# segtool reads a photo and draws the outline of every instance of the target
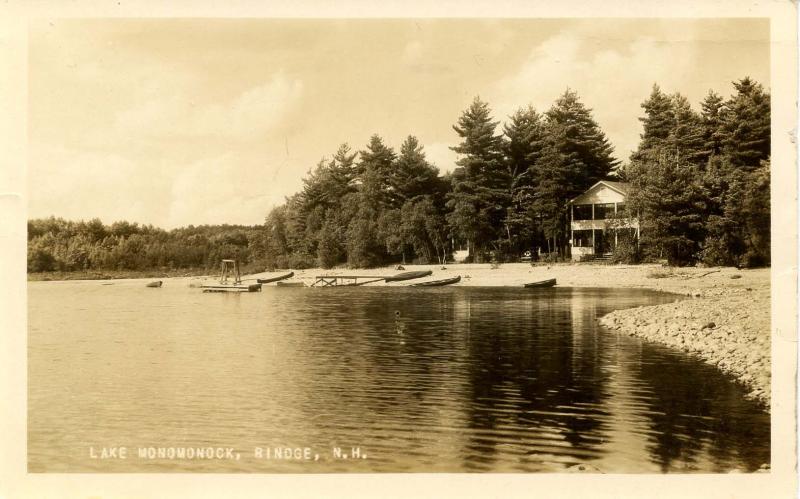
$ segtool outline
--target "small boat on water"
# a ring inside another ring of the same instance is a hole
[[[163,281],[159,281],[154,281],[147,284],[146,283],[146,287],[153,288],[158,288],[162,287]]]
[[[524,288],[540,288],[553,287],[556,283],[556,278],[546,280],[533,282],[524,284]]]
[[[282,287],[304,287],[305,283],[301,281],[291,282],[286,282],[280,281],[282,282],[277,282],[276,285]]]
[[[290,278],[294,276],[294,272],[289,272],[289,273],[274,277],[261,279],[257,279],[257,283],[263,284],[281,281]]]
[[[412,271],[400,273],[395,275],[384,278],[385,282],[401,281],[415,279],[428,276],[432,274],[432,270],[427,270],[423,271]]]
[[[431,281],[424,282],[412,284],[409,286],[420,287],[443,286],[458,283],[461,279],[461,275],[455,277],[446,279]]]

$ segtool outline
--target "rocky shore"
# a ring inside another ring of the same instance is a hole
[[[749,390],[748,397],[759,402],[768,410],[770,406],[771,358],[770,333],[770,293],[768,287],[759,286],[758,288],[714,288],[688,291],[690,298],[669,304],[614,311],[600,319],[601,325],[621,333],[666,345],[695,355],[733,376]]]

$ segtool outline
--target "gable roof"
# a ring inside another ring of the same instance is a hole
[[[570,200],[568,204],[570,204],[579,198],[583,196],[597,187],[601,185],[604,185],[613,190],[618,192],[623,195],[627,196],[630,189],[630,184],[625,182],[621,182],[605,180],[602,180],[597,182],[590,187],[585,191],[578,196]]]

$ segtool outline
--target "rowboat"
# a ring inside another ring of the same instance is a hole
[[[433,271],[429,270],[423,271],[412,271],[400,273],[395,275],[391,276],[385,278],[385,282],[401,281],[415,279],[431,275]]]
[[[283,281],[275,283],[277,286],[286,287],[304,287],[305,283],[301,281],[293,282],[281,282]]]
[[[446,279],[431,281],[424,282],[412,284],[410,286],[418,287],[443,286],[460,282],[461,278],[460,275],[455,277]]]
[[[159,288],[162,286],[163,282],[159,280],[160,281],[154,281],[147,284],[146,283],[146,287],[155,288]]]
[[[216,285],[202,286],[203,293],[212,293],[235,292],[257,292],[261,291],[262,284],[258,283],[259,284],[241,285]]]
[[[553,287],[556,283],[556,278],[546,280],[533,282],[524,284],[524,288],[536,288]]]
[[[274,277],[262,279],[257,279],[257,282],[263,284],[275,282],[284,280],[290,278],[294,276],[294,272],[289,272],[289,273],[282,275]]]

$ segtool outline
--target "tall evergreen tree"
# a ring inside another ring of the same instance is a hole
[[[770,156],[770,94],[765,91],[762,85],[747,77],[733,83],[737,93],[725,103],[723,114],[721,131],[723,152],[729,156],[732,164],[749,171],[756,169]]]
[[[585,107],[580,101],[576,92],[568,89],[546,113],[547,126],[556,132],[553,136],[557,139],[553,144],[566,159],[568,166],[575,174],[568,189],[572,189],[571,194],[577,194],[596,182],[607,177],[618,162],[613,156],[613,147],[592,116],[591,109]]]
[[[698,258],[705,232],[706,195],[698,181],[698,170],[696,164],[689,163],[685,157],[680,155],[677,148],[663,145],[644,151],[632,165],[632,190],[628,199],[628,208],[638,215],[641,229],[641,240],[652,256],[665,256],[670,265],[685,265],[693,263]]]
[[[701,119],[703,130],[704,145],[703,150],[705,157],[707,158],[713,155],[719,155],[722,150],[722,135],[721,130],[724,99],[712,90],[711,89],[701,103]]]
[[[650,96],[640,105],[644,110],[645,115],[639,118],[643,128],[638,149],[632,156],[633,161],[641,159],[639,155],[643,155],[647,151],[663,144],[669,136],[672,130],[674,123],[674,110],[672,100],[664,93],[663,93],[658,85],[654,83]]]
[[[671,96],[673,123],[664,145],[673,148],[676,161],[694,165],[699,169],[703,168],[707,156],[704,152],[705,141],[701,118],[691,107],[687,98],[677,93]]]
[[[396,155],[392,148],[386,146],[380,136],[373,135],[365,150],[360,151],[357,171],[361,181],[361,189],[364,196],[364,201],[370,203],[376,210],[391,204],[391,185],[395,167]]]
[[[545,142],[545,126],[541,115],[532,107],[521,108],[509,117],[509,122],[504,125],[504,149],[508,179],[508,194],[510,201],[504,222],[510,251],[520,252],[530,248],[538,228],[535,212],[531,209],[534,201],[536,172]]]
[[[330,173],[333,180],[342,193],[353,192],[355,189],[355,184],[358,178],[359,169],[355,160],[358,154],[356,151],[351,153],[351,149],[347,143],[342,143],[329,164]]]
[[[632,155],[628,176],[632,185],[628,201],[629,208],[639,216],[643,244],[652,256],[665,256],[670,264],[683,265],[693,263],[699,257],[706,231],[706,220],[709,213],[709,202],[702,180],[707,161],[705,131],[701,117],[691,107],[687,99],[678,93],[667,97],[655,86],[650,96],[642,105],[646,114],[641,120],[645,130],[638,150]]]
[[[535,172],[534,184],[536,192],[533,207],[542,220],[542,227],[548,242],[553,242],[548,251],[561,251],[565,246],[565,235],[568,227],[567,204],[570,199],[578,195],[594,183],[606,177],[618,163],[613,157],[610,143],[591,115],[591,111],[582,104],[574,91],[567,90],[546,113],[546,138]]]
[[[408,136],[401,145],[400,152],[396,162],[396,166],[391,179],[392,194],[395,206],[399,206],[407,201],[423,195],[439,196],[441,188],[438,169],[427,161],[423,147],[415,136]]]
[[[448,220],[457,235],[470,242],[470,255],[481,260],[489,248],[494,246],[498,237],[497,227],[501,227],[509,201],[507,191],[507,171],[504,167],[502,155],[502,138],[494,133],[499,122],[493,121],[488,104],[476,97],[468,109],[463,112],[454,128],[462,140],[460,145],[450,148],[461,155],[456,163],[461,169],[458,175],[453,175],[453,189],[448,204],[451,212]]]

